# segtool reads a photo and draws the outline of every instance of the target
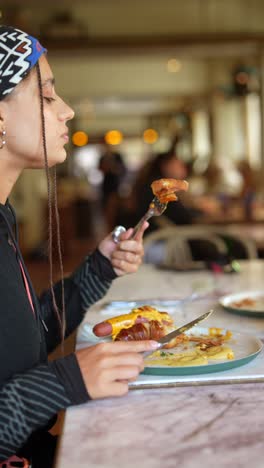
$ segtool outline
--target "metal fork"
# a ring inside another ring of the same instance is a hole
[[[155,196],[149,205],[149,207],[147,211],[143,217],[142,217],[134,228],[132,233],[130,237],[130,239],[134,239],[138,232],[141,228],[144,222],[148,220],[153,216],[159,216],[165,211],[167,207],[167,203],[162,203],[159,201],[158,197]],[[122,226],[117,226],[112,233],[112,237],[115,243],[118,243],[121,234],[127,230]]]

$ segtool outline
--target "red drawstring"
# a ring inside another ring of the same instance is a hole
[[[23,277],[25,287],[30,304],[31,305],[32,311],[35,317],[35,313],[33,303],[29,286],[26,276],[21,260],[19,260],[20,269]]]

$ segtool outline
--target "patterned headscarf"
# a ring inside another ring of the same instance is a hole
[[[28,73],[36,64],[42,54],[46,52],[46,51],[35,38],[20,30],[9,26],[0,25],[0,100],[1,100],[11,93],[15,87]]]

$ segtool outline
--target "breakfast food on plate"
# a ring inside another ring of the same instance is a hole
[[[255,300],[251,298],[245,298],[239,301],[234,302],[230,304],[231,307],[240,308],[252,307],[256,306],[256,300]]]
[[[211,361],[224,360],[229,360],[234,359],[234,353],[231,347],[227,346],[226,343],[231,338],[232,334],[229,330],[223,333],[221,329],[213,328],[208,328],[208,334],[195,335],[190,333],[186,336],[184,341],[173,350],[158,350],[151,354],[145,361],[146,366],[150,366],[154,367],[159,366],[189,366],[208,365]]]
[[[157,366],[161,365],[170,366],[182,366],[205,365],[214,360],[228,360],[234,358],[234,354],[231,348],[225,344],[231,337],[233,333],[217,328],[211,327],[206,334],[200,334],[198,335],[191,331],[179,335],[166,345],[160,350],[153,352],[146,360],[146,365]],[[121,341],[144,340],[149,339],[158,340],[164,336],[177,328],[171,316],[166,312],[161,312],[149,305],[147,305],[133,309],[130,313],[110,318],[95,325],[93,329],[94,334],[99,337],[111,336],[114,341]]]
[[[96,336],[102,336],[100,337],[111,335],[113,340],[122,341],[137,340],[152,339],[157,340],[159,339],[176,328],[175,327],[172,317],[168,313],[159,311],[151,306],[146,305],[141,307],[133,309],[130,313],[114,317],[109,319],[94,326],[93,331]]]
[[[163,178],[154,181],[151,185],[152,190],[154,195],[158,198],[161,203],[165,203],[177,200],[176,192],[181,191],[188,191],[188,182],[184,180],[180,180],[169,178]]]
[[[189,349],[186,351],[178,352],[174,352],[156,351],[146,359],[145,364],[148,366],[188,366],[207,365],[210,361],[221,360],[227,360],[234,359],[234,354],[232,349],[228,346],[213,346],[204,351],[198,348]]]

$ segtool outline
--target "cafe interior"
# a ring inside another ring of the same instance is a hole
[[[259,0],[82,0],[69,1],[1,0],[1,21],[31,33],[47,48],[49,61],[56,80],[56,91],[75,110],[75,118],[68,123],[69,137],[66,161],[57,167],[57,185],[64,269],[67,275],[117,226],[135,227],[148,210],[153,196],[151,184],[155,179],[170,178],[188,181],[188,192],[177,192],[178,200],[150,218],[149,227],[144,236],[145,257],[138,273],[116,280],[105,298],[89,310],[79,331],[67,340],[66,352],[93,341],[91,326],[112,316],[126,313],[147,303],[170,313],[178,327],[208,310],[214,310],[207,322],[214,330],[231,329],[234,336],[235,357],[213,362],[211,370],[198,374],[199,365],[171,367],[158,366],[157,374],[148,372],[131,384],[131,393],[120,401],[108,399],[77,410],[67,410],[56,430],[62,434],[56,460],[56,468],[91,466],[115,468],[117,453],[124,468],[140,465],[149,468],[181,466],[185,468],[212,467],[208,460],[213,455],[215,467],[244,467],[246,458],[255,467],[261,467],[261,412],[254,406],[253,401],[263,402],[264,360],[261,341],[264,337],[264,296],[263,289],[264,253],[264,2]],[[21,249],[36,288],[39,292],[48,285],[49,269],[47,254],[48,206],[45,170],[27,170],[21,175],[10,198],[18,216]],[[59,271],[59,261],[54,253],[55,278]],[[126,456],[133,446],[131,460]],[[92,464],[84,464],[87,456]],[[111,424],[111,436],[106,432]]]

